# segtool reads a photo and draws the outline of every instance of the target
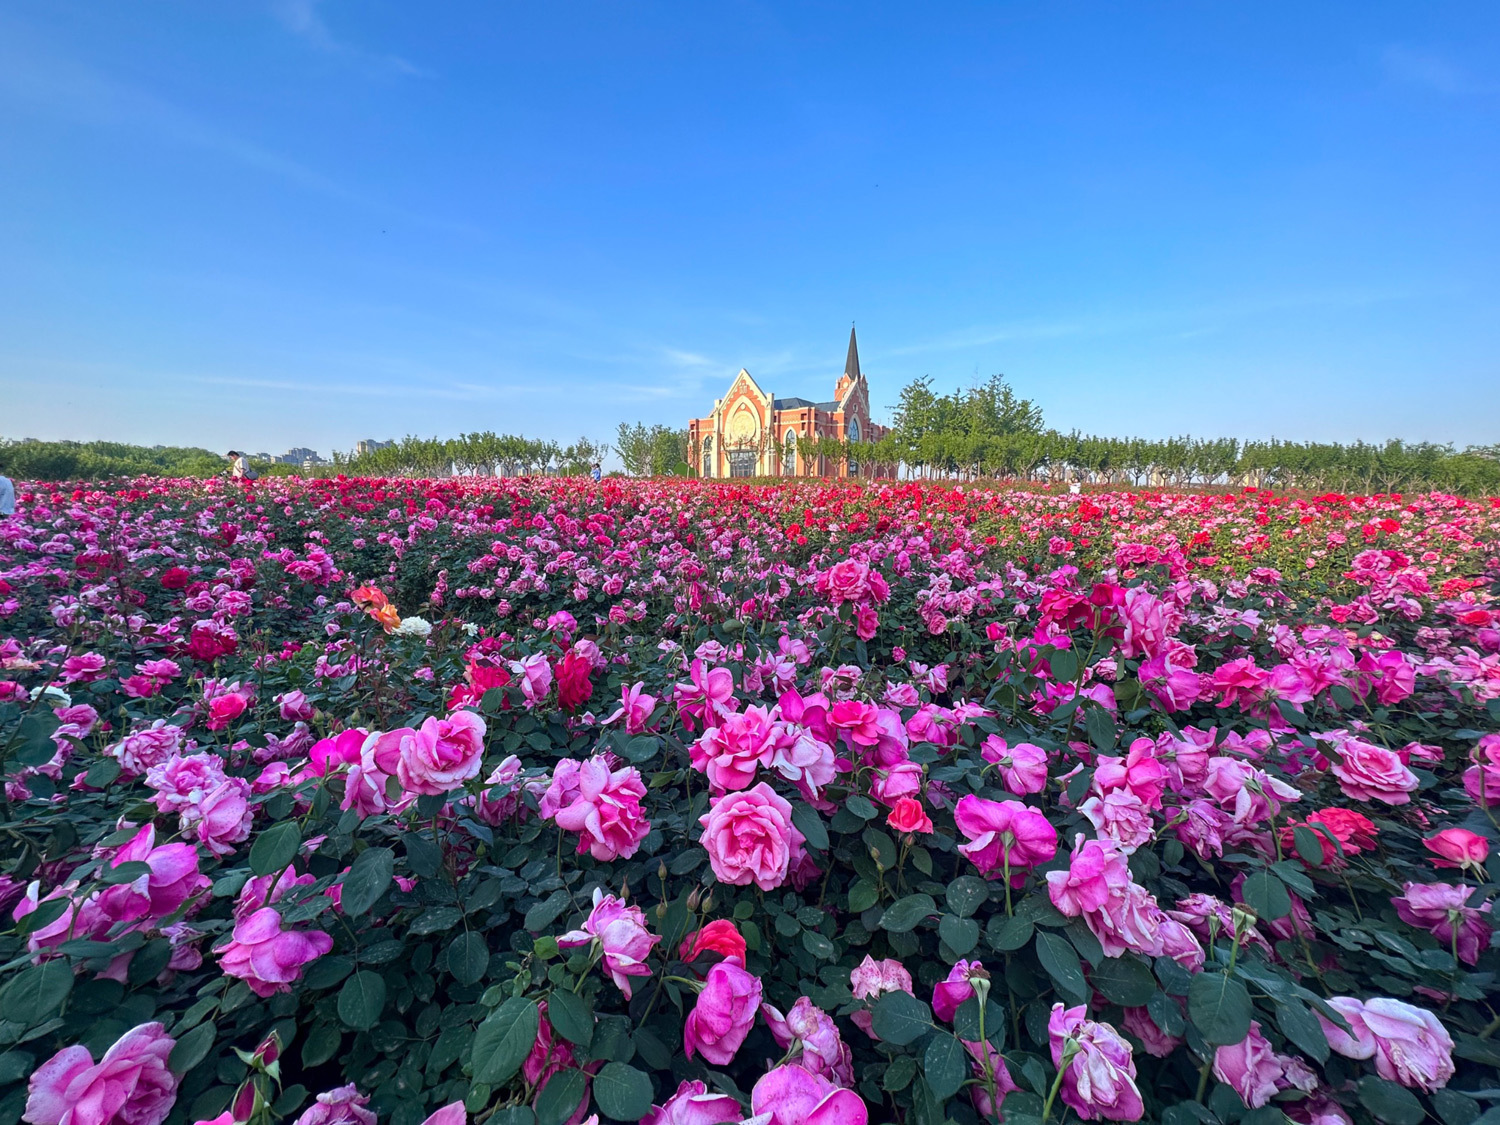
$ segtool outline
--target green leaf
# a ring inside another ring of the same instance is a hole
[[[833,960],[837,955],[837,949],[829,939],[817,931],[809,929],[802,932],[802,944],[807,951],[820,960]]]
[[[872,1014],[872,1028],[879,1039],[894,1046],[904,1046],[913,1042],[933,1028],[931,1007],[904,991],[887,992],[876,1002]]]
[[[1091,706],[1086,709],[1085,729],[1092,744],[1102,753],[1115,749],[1118,739],[1116,724],[1107,710],[1100,706]]]
[[[27,967],[0,989],[0,1009],[5,1020],[31,1027],[41,1024],[60,1008],[72,989],[74,978],[71,965],[61,959]]]
[[[1188,1008],[1190,1018],[1207,1043],[1217,1046],[1238,1044],[1243,1041],[1250,1029],[1252,1006],[1248,992],[1241,982],[1222,972],[1204,972],[1194,976],[1188,991]]]
[[[409,924],[408,932],[415,935],[425,935],[450,930],[460,922],[462,915],[458,907],[452,905],[436,907],[425,911]]]
[[[413,872],[420,876],[434,876],[440,870],[442,863],[442,853],[438,845],[430,839],[415,832],[407,832],[403,838],[408,861]]]
[[[923,1053],[922,1071],[934,1095],[941,1100],[945,1100],[959,1091],[968,1075],[968,1059],[964,1048],[957,1038],[947,1033],[938,1033],[929,1040]]]
[[[177,1039],[169,1057],[169,1069],[179,1077],[196,1067],[206,1058],[216,1039],[217,1030],[213,1022],[205,1022],[192,1029]]]
[[[346,1026],[356,1030],[367,1030],[378,1022],[386,1000],[386,985],[382,975],[371,970],[362,970],[350,976],[340,990],[337,1003],[338,1016]]]
[[[1076,678],[1078,671],[1078,659],[1075,653],[1067,649],[1059,649],[1047,658],[1053,677],[1060,682],[1071,682]]]
[[[992,924],[987,927],[989,944],[998,951],[1011,952],[1021,949],[1031,942],[1035,926],[1029,918],[1014,916],[1001,919],[1001,924],[997,927]]]
[[[331,1023],[320,1025],[314,1028],[303,1041],[301,1051],[301,1060],[304,1066],[309,1067],[321,1066],[336,1054],[343,1038],[343,1034],[337,1026]]]
[[[559,890],[554,892],[546,899],[535,904],[527,910],[524,920],[525,929],[533,933],[538,933],[553,923],[572,902],[572,898],[567,890]]]
[[[1241,896],[1245,904],[1260,918],[1273,921],[1289,915],[1292,908],[1289,894],[1282,882],[1269,872],[1261,871],[1248,876],[1242,884]]]
[[[987,1000],[984,1009],[984,1019],[983,1036],[980,1029],[980,1011],[977,994],[964,1001],[955,1012],[952,1023],[953,1032],[961,1041],[978,1042],[982,1037],[998,1047],[1003,1046],[1004,1040],[1005,1014],[993,1000]]]
[[[583,1047],[589,1046],[594,1035],[595,1019],[591,1007],[583,997],[566,989],[554,989],[548,999],[548,1018],[558,1033],[571,1042]]]
[[[856,794],[847,797],[842,808],[861,820],[867,821],[875,818],[878,814],[878,810],[874,803],[864,796]]]
[[[862,913],[875,905],[878,900],[878,891],[875,885],[862,879],[856,881],[850,888],[848,894],[850,912],[858,914]]]
[[[927,917],[938,912],[935,901],[930,895],[922,893],[905,896],[886,908],[880,920],[880,927],[889,932],[898,933],[909,932]]]
[[[632,1122],[638,1121],[650,1111],[653,1098],[653,1088],[649,1077],[640,1070],[621,1062],[611,1062],[602,1067],[593,1078],[592,1091],[596,1106],[606,1115],[617,1120]]]
[[[297,822],[289,820],[274,824],[257,836],[250,850],[249,861],[252,872],[258,876],[281,872],[294,860],[301,843],[301,839]]]
[[[121,885],[131,883],[140,878],[150,876],[152,872],[151,866],[142,861],[127,861],[103,869],[100,873],[100,882],[106,885]]]
[[[360,853],[343,879],[340,902],[343,913],[348,917],[357,917],[369,911],[392,884],[395,858],[391,849],[383,847],[371,847]]]
[[[1327,1062],[1330,1055],[1330,1048],[1323,1028],[1311,1010],[1303,1003],[1293,1000],[1288,1000],[1276,1005],[1275,1016],[1277,1024],[1286,1037],[1306,1054],[1314,1058],[1321,1064]]]
[[[984,880],[971,876],[960,876],[949,883],[946,892],[946,900],[949,910],[960,918],[969,918],[989,899],[989,886]]]
[[[809,847],[819,851],[826,851],[830,843],[827,827],[819,813],[808,805],[799,804],[793,807],[792,817],[794,825],[802,833]]]
[[[1036,935],[1036,950],[1042,965],[1062,993],[1077,1004],[1088,1001],[1089,993],[1078,956],[1069,942],[1060,935],[1040,930]]]
[[[34,1068],[35,1056],[28,1052],[11,1050],[0,1055],[0,1086],[5,1086],[29,1075]]]
[[[1324,861],[1325,854],[1322,842],[1314,831],[1304,825],[1298,825],[1293,829],[1294,846],[1298,856],[1313,867],[1321,867]]]
[[[119,776],[121,772],[120,762],[112,758],[101,758],[92,764],[84,775],[84,783],[91,788],[100,790],[108,788]]]
[[[448,949],[448,969],[461,984],[475,984],[485,976],[490,960],[490,951],[483,935],[471,932],[457,936]]]
[[[630,739],[626,744],[622,752],[624,757],[633,764],[639,765],[652,760],[660,753],[660,741],[657,737],[648,735],[640,735]]]
[[[944,914],[939,923],[939,936],[957,956],[962,957],[972,950],[977,943],[980,935],[979,925],[971,918],[962,918]]]
[[[1436,1091],[1432,1096],[1433,1106],[1445,1125],[1471,1125],[1480,1112],[1478,1103],[1473,1099],[1457,1091],[1444,1088]]]
[[[1377,1118],[1392,1125],[1420,1125],[1426,1114],[1421,1102],[1408,1090],[1395,1082],[1373,1076],[1367,1076],[1360,1080],[1358,1089],[1360,1102]]]
[[[539,1011],[535,1001],[522,997],[512,997],[503,1003],[479,1025],[475,1035],[472,1051],[473,1076],[475,1081],[493,1085],[505,1083],[513,1076],[535,1044],[540,1021]]]
[[[882,1088],[889,1092],[896,1092],[906,1088],[915,1076],[917,1067],[916,1061],[911,1055],[899,1055],[890,1062],[882,1077]]]
[[[548,1081],[534,1103],[537,1125],[560,1125],[569,1120],[586,1095],[586,1078],[581,1070],[571,1068],[554,1074]]]
[[[1149,966],[1133,955],[1127,954],[1120,957],[1103,959],[1091,974],[1090,980],[1094,987],[1111,1001],[1126,1007],[1143,1007],[1157,990],[1156,980]]]

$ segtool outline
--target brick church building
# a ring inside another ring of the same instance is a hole
[[[877,442],[887,434],[887,428],[871,422],[867,380],[861,374],[855,333],[852,327],[844,372],[837,380],[831,400],[817,402],[799,397],[778,398],[763,389],[746,369],[741,369],[723,398],[717,399],[709,416],[689,421],[689,447],[695,457],[697,473],[706,478],[770,476],[870,476],[856,463],[813,454],[801,447],[807,439],[831,438],[841,441]],[[884,468],[874,475],[886,475]]]

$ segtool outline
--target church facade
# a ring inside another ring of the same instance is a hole
[[[716,400],[709,416],[689,421],[689,445],[697,475],[707,478],[771,476],[819,476],[852,477],[885,476],[885,469],[861,471],[858,462],[817,452],[811,444],[825,438],[845,442],[875,442],[886,436],[887,428],[871,422],[867,381],[860,370],[855,331],[851,329],[844,373],[836,380],[832,400],[814,401],[799,397],[779,398],[765,391],[746,369],[741,369],[722,398]]]

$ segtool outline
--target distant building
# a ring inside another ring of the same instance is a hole
[[[805,440],[827,438],[851,442],[875,442],[883,438],[889,430],[871,422],[867,381],[861,373],[855,333],[851,327],[845,370],[836,382],[832,400],[817,402],[798,397],[776,398],[762,388],[746,369],[741,369],[723,398],[716,400],[710,416],[689,421],[689,446],[696,460],[695,469],[702,477],[803,476],[862,476],[857,461],[835,463],[833,458],[804,452],[801,446]],[[889,475],[883,467],[875,475]]]
[[[322,464],[323,460],[317,452],[305,447],[296,447],[273,459],[278,463],[289,464],[303,466]]]
[[[395,445],[395,440],[380,441],[372,439],[366,439],[356,442],[356,455],[365,455]]]

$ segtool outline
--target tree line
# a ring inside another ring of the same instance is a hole
[[[448,439],[408,436],[382,448],[360,453],[333,453],[333,471],[350,476],[409,476],[442,477],[457,475],[503,476],[542,475],[584,475],[608,456],[610,446],[582,437],[565,447],[557,442],[486,431],[462,434]]]

